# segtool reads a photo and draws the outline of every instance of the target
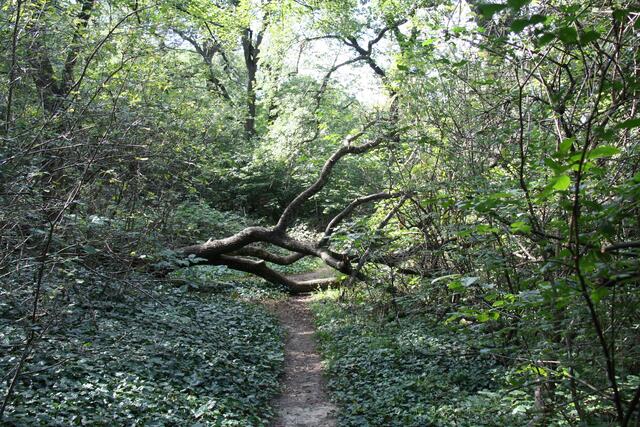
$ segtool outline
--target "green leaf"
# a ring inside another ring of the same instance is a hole
[[[447,285],[448,289],[453,290],[451,291],[458,292],[464,290],[464,286],[463,285],[460,281],[457,280],[452,282]]]
[[[490,319],[489,313],[485,312],[480,312],[477,316],[477,320],[482,323],[489,321]]]
[[[570,27],[562,27],[557,30],[557,36],[563,43],[568,44],[572,44],[577,42],[578,36],[577,32],[574,28]]]
[[[605,287],[598,287],[591,292],[591,298],[595,304],[597,304],[604,298],[610,294],[609,289]]]
[[[640,118],[633,118],[635,119],[630,119],[618,124],[615,128],[622,129],[631,129],[636,127],[640,127]]]
[[[591,160],[604,157],[610,157],[621,152],[618,148],[611,146],[600,146],[588,152],[587,158]]]
[[[536,14],[528,18],[523,18],[514,20],[511,26],[511,31],[518,33],[524,30],[527,26],[542,23],[546,21],[546,17],[544,15]]]
[[[579,262],[579,266],[582,273],[587,274],[593,272],[596,268],[596,264],[597,260],[595,256],[592,251],[592,253],[585,254],[587,255],[581,257]]]
[[[492,227],[486,224],[481,224],[477,225],[474,231],[477,234],[483,234],[496,233],[500,230],[496,227]]]
[[[429,46],[436,43],[437,41],[437,39],[433,38],[429,38],[422,42],[422,46]]]
[[[566,166],[550,158],[545,158],[543,161],[546,166],[553,170],[556,175],[560,174],[565,171],[570,167]]]
[[[524,28],[531,24],[530,23],[528,19],[515,19],[512,24],[510,28],[512,32],[518,33],[524,30]]]
[[[564,156],[568,153],[570,149],[573,145],[575,141],[575,138],[566,138],[566,139],[562,141],[559,147],[559,153]]]
[[[578,153],[572,155],[569,159],[570,162],[572,163],[576,163],[576,167],[577,165],[577,164],[580,160],[582,157],[582,152],[578,152]],[[574,168],[574,170],[578,170],[576,169]]]
[[[533,25],[546,22],[547,20],[547,16],[540,14],[533,14],[529,20],[531,25]]]
[[[590,30],[580,34],[580,38],[579,41],[582,46],[586,45],[589,43],[599,39],[600,35],[597,31]]]
[[[498,320],[500,316],[499,312],[495,311],[480,311],[477,316],[477,320],[482,323],[492,320]]]
[[[614,19],[620,22],[624,21],[627,16],[628,16],[629,12],[629,10],[625,9],[617,9],[612,12]]]
[[[564,191],[568,189],[570,185],[571,181],[569,176],[565,175],[561,175],[554,178],[550,185],[553,190],[560,191]]]
[[[538,46],[543,46],[549,43],[554,40],[557,36],[553,33],[547,32],[541,35],[537,40]]]
[[[507,0],[507,5],[511,8],[515,10],[519,10],[520,9],[531,2],[531,0]]]
[[[507,8],[507,5],[490,3],[484,3],[486,4],[481,4],[477,6],[479,13],[486,19],[492,19],[493,15]]]
[[[516,233],[521,233],[525,234],[529,233],[532,229],[530,225],[525,222],[521,221],[518,221],[511,224],[510,227],[511,232]]]
[[[89,255],[93,255],[97,253],[98,251],[96,248],[90,245],[87,245],[83,247],[84,252]]]

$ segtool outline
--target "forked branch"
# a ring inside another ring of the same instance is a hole
[[[389,193],[378,193],[357,198],[330,221],[322,238],[318,242],[301,241],[290,236],[286,231],[294,220],[301,206],[325,187],[336,164],[345,156],[363,154],[376,148],[393,135],[381,136],[370,141],[359,144],[354,143],[364,137],[367,131],[374,123],[369,123],[361,131],[347,138],[341,146],[327,159],[316,181],[296,196],[285,209],[275,227],[248,227],[232,236],[182,248],[178,251],[184,256],[195,256],[198,261],[194,264],[217,265],[224,265],[230,268],[256,275],[270,282],[284,284],[293,292],[307,291],[316,286],[325,286],[335,282],[335,279],[321,279],[303,282],[284,275],[270,268],[266,262],[282,265],[290,265],[306,256],[312,256],[322,259],[324,263],[338,271],[348,275],[352,273],[351,261],[347,255],[332,251],[328,246],[329,239],[338,224],[352,213],[357,207],[374,201],[391,198],[397,196]],[[262,248],[259,244],[268,244],[290,251],[285,256]]]

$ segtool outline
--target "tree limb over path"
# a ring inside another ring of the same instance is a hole
[[[287,286],[292,293],[308,292],[318,287],[326,287],[336,282],[335,278],[327,277],[308,279],[304,277],[286,276],[268,266],[267,262],[282,265],[290,265],[307,256],[319,257],[326,265],[339,272],[350,277],[350,282],[363,277],[360,271],[365,261],[388,265],[394,267],[400,267],[412,253],[374,256],[368,253],[364,260],[352,255],[332,251],[329,246],[331,236],[339,224],[360,206],[380,200],[403,197],[407,198],[407,193],[396,194],[383,192],[358,197],[328,222],[324,235],[316,242],[302,241],[292,238],[288,233],[288,229],[295,220],[301,206],[325,187],[329,180],[335,165],[345,156],[362,154],[378,148],[385,142],[395,143],[399,140],[397,98],[391,89],[392,101],[389,120],[394,130],[367,142],[358,143],[377,122],[369,122],[357,133],[346,138],[342,145],[326,160],[315,182],[297,195],[283,211],[277,223],[272,227],[249,227],[231,236],[224,238],[182,248],[178,252],[185,256],[193,256],[197,261],[191,264],[225,265],[230,268],[256,275],[270,282]],[[386,72],[372,58],[374,46],[382,40],[389,31],[397,31],[398,27],[407,21],[407,17],[396,21],[390,22],[363,46],[356,38],[344,38],[340,36],[328,36],[338,39],[357,52],[358,56],[333,66],[325,76],[316,98],[317,106],[331,76],[338,68],[364,60],[379,78],[386,79]],[[258,245],[269,244],[291,252],[286,255],[275,254]],[[416,274],[413,269],[400,268],[406,274]],[[318,128],[313,139],[318,136]]]
[[[325,162],[316,181],[296,196],[283,211],[276,225],[272,227],[248,227],[231,236],[181,248],[177,252],[182,256],[196,258],[190,265],[223,265],[235,270],[246,272],[260,277],[270,282],[287,286],[292,293],[308,292],[319,287],[326,287],[336,282],[335,275],[323,275],[324,277],[287,276],[269,267],[267,262],[283,265],[290,265],[307,256],[312,256],[322,259],[326,265],[346,275],[353,275],[352,257],[346,254],[334,252],[329,247],[329,239],[341,221],[348,217],[359,206],[376,201],[399,197],[403,195],[382,192],[356,198],[339,213],[329,221],[324,234],[320,240],[315,242],[296,240],[288,234],[288,229],[295,220],[301,206],[325,187],[329,180],[335,165],[345,156],[362,154],[378,148],[385,142],[397,136],[397,131],[390,132],[367,142],[355,143],[364,137],[368,129],[375,123],[370,123],[357,133],[347,138],[343,143]],[[256,245],[261,243],[270,244],[292,252],[287,255],[276,254]]]

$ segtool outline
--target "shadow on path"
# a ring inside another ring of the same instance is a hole
[[[322,375],[322,367],[320,355],[317,351],[313,336],[315,331],[312,315],[308,307],[310,296],[299,295],[277,303],[274,307],[276,313],[286,333],[285,346],[285,369],[282,394],[275,403],[277,418],[272,427],[332,427],[336,425],[334,414],[336,408],[329,400],[324,379]],[[327,273],[323,271],[316,271],[307,274],[310,279],[323,278]]]

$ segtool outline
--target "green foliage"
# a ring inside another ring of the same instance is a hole
[[[249,224],[247,218],[232,212],[221,212],[207,205],[201,200],[194,200],[194,201],[182,203],[175,208],[170,217],[166,226],[166,233],[177,238],[182,242],[189,243],[194,241],[199,241],[206,240],[210,238],[222,238],[228,235],[239,231]]]
[[[510,407],[504,413],[526,417],[541,425],[585,424],[614,425],[637,419],[638,407],[617,409],[614,400],[627,403],[638,392],[630,385],[638,374],[638,337],[634,312],[638,302],[638,240],[636,166],[631,159],[638,154],[637,122],[628,103],[638,95],[632,66],[639,49],[629,27],[635,23],[628,13],[599,4],[588,10],[577,2],[516,2],[476,4],[472,23],[451,13],[423,15],[412,22],[422,31],[413,33],[413,43],[401,45],[394,86],[402,95],[403,124],[421,123],[403,133],[403,142],[417,143],[422,157],[409,184],[403,170],[398,180],[418,194],[412,206],[405,205],[382,233],[372,240],[372,231],[391,208],[387,205],[341,244],[360,254],[371,248],[376,255],[417,251],[396,269],[364,268],[370,279],[366,290],[371,311],[381,310],[381,316],[410,316],[413,322],[431,318],[466,331],[484,331],[472,341],[493,340],[491,353],[505,369],[496,379],[498,408]],[[604,36],[618,26],[615,21],[630,25],[613,43]],[[363,295],[349,289],[342,298],[351,304]],[[403,268],[418,270],[422,278],[401,275]],[[595,391],[604,389],[619,396],[610,400]],[[607,358],[614,359],[616,377],[606,365]],[[382,335],[394,326],[385,324],[375,329]],[[617,51],[621,60],[602,60]],[[630,246],[616,247],[615,242],[628,242]],[[426,250],[415,250],[418,241]],[[349,331],[347,340],[357,341]],[[524,423],[516,419],[503,424]]]
[[[29,371],[18,385],[6,419],[7,423],[49,425],[144,425],[191,424],[232,426],[267,425],[272,413],[269,403],[279,388],[278,379],[283,363],[282,334],[273,317],[257,307],[237,300],[188,292],[184,289],[147,289],[149,296],[143,297],[107,287],[100,299],[81,291],[85,299],[65,306],[62,317],[39,345],[32,358]],[[0,342],[5,349],[0,360],[0,369],[9,370],[20,355],[21,330],[9,321],[11,314],[9,307],[2,305]]]
[[[101,2],[13,0],[0,7],[0,299],[2,330],[2,377],[10,380],[18,368],[15,395],[7,400],[16,424],[37,413],[55,418],[41,423],[82,423],[81,416],[103,418],[119,403],[116,423],[127,424],[129,415],[152,425],[159,416],[171,424],[224,421],[241,425],[266,423],[266,396],[273,391],[278,334],[261,313],[229,299],[283,298],[282,289],[213,266],[191,268],[198,260],[176,256],[178,247],[229,235],[250,224],[272,224],[290,201],[315,180],[324,162],[356,129],[372,124],[359,142],[396,130],[376,151],[340,160],[325,189],[300,208],[298,238],[314,241],[330,218],[356,197],[385,190],[409,196],[359,208],[333,234],[329,248],[362,265],[366,287],[345,290],[342,301],[363,303],[353,314],[332,303],[318,309],[334,388],[348,424],[476,424],[603,425],[634,425],[639,417],[632,409],[640,375],[638,321],[640,201],[638,91],[638,7],[632,2],[531,1],[467,2],[407,0],[349,1],[332,0]],[[185,267],[168,278],[177,289],[152,290],[145,272],[153,265],[163,268]],[[241,358],[258,354],[222,327],[231,322],[259,349],[274,357],[274,365]],[[233,385],[201,396],[188,377],[195,372]],[[387,106],[363,104],[369,93],[358,85],[368,76],[387,92]],[[159,334],[166,337],[168,355],[183,359],[190,374],[166,360],[150,361],[161,350]],[[307,257],[297,265],[273,268],[294,274],[320,265]],[[167,305],[130,296],[123,286],[142,288]],[[217,355],[209,372],[194,349]],[[263,328],[265,335],[244,322],[244,318]],[[226,352],[243,362],[234,366]]]
[[[481,15],[485,18],[490,19],[497,13],[507,8],[507,5],[496,3],[484,3],[479,5],[478,4],[478,9]]]
[[[527,425],[528,420],[526,414],[516,409],[515,403],[503,398],[500,381],[506,370],[480,345],[491,345],[480,331],[457,331],[422,317],[407,317],[385,320],[375,320],[366,313],[366,303],[356,308],[338,305],[332,298],[326,296],[318,298],[313,306],[317,317],[318,333],[322,352],[327,362],[330,389],[340,408],[340,426],[411,426]]]
[[[233,271],[224,266],[196,266],[175,271],[171,275],[171,279],[181,290],[206,294],[211,294],[240,299],[247,301],[253,301],[276,300],[286,298],[288,294],[285,287],[272,284],[251,276]]]

